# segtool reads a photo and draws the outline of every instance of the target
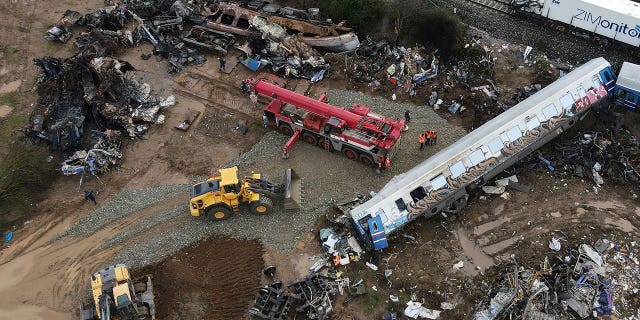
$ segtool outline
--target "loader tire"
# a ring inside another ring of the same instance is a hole
[[[253,213],[260,215],[265,215],[271,213],[273,209],[273,203],[271,199],[266,197],[262,197],[257,201],[252,202],[250,208]]]
[[[232,213],[229,209],[223,206],[219,205],[218,206],[214,206],[206,209],[206,214],[207,216],[212,218],[217,221],[224,220],[225,220],[231,217]]]
[[[139,282],[134,284],[134,291],[136,294],[145,292],[147,289],[147,284],[143,282]]]
[[[142,307],[138,307],[138,315],[143,317],[139,317],[139,319],[150,319],[150,313],[149,308],[145,306],[140,306]]]

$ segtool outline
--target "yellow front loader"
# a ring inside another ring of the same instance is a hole
[[[127,267],[123,264],[116,264],[107,267],[96,272],[91,276],[92,307],[85,309],[81,304],[80,309],[80,320],[100,319],[101,320],[151,320],[155,319],[155,308],[153,286],[150,276],[144,276],[137,280],[132,280]]]
[[[281,205],[287,210],[301,208],[301,180],[292,169],[286,169],[283,184],[275,184],[261,178],[261,174],[252,172],[251,175],[239,180],[238,175],[238,169],[236,166],[218,170],[211,178],[201,183],[193,185],[191,189],[190,212],[192,216],[206,216],[218,220],[224,220],[239,212],[240,205],[248,205],[251,212],[262,215],[272,212],[274,205]]]

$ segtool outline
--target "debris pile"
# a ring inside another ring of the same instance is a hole
[[[164,123],[164,116],[161,111],[176,102],[172,95],[167,100],[154,93],[148,84],[137,82],[129,72],[135,70],[128,62],[106,57],[80,54],[67,59],[48,57],[35,59],[34,63],[41,68],[37,82],[37,89],[39,96],[38,105],[30,119],[30,125],[26,130],[28,136],[41,138],[49,142],[52,149],[74,153],[65,162],[62,169],[65,174],[73,174],[83,172],[88,167],[93,174],[103,172],[121,156],[120,148],[121,132],[132,139],[143,135],[152,123]],[[83,141],[84,132],[95,129],[89,143]]]
[[[498,280],[494,282],[488,295],[492,299],[480,302],[473,319],[478,320],[507,319],[582,319],[590,317],[604,317],[616,314],[616,305],[627,310],[630,306],[623,296],[636,295],[640,289],[637,286],[637,272],[639,267],[637,253],[631,251],[636,245],[635,241],[628,243],[631,247],[615,245],[606,239],[600,239],[593,246],[586,244],[580,244],[577,249],[567,250],[566,256],[545,257],[539,269],[529,269],[518,265],[513,257],[512,261],[498,267]],[[560,251],[559,242],[556,247]]]
[[[385,40],[375,41],[369,38],[358,49],[344,58],[348,75],[356,81],[367,82],[372,87],[380,86],[380,80],[385,79],[390,83],[397,86],[402,87],[403,91],[412,95],[416,94],[415,90],[416,85],[437,76],[439,71],[439,62],[435,52],[431,53],[426,53],[424,48],[419,46],[408,48],[401,46],[396,46],[389,43]]]
[[[553,154],[548,156],[555,172],[562,175],[574,175],[580,177],[590,176],[597,185],[602,185],[604,181],[601,176],[605,176],[614,181],[624,183],[629,183],[637,187],[640,180],[640,146],[636,137],[628,130],[622,128],[618,130],[609,129],[584,133],[569,138],[565,138],[555,143]]]
[[[344,288],[349,286],[349,282],[348,278],[341,279],[333,273],[321,274],[316,272],[312,272],[305,277],[294,281],[288,285],[289,291],[285,291],[282,287],[282,283],[274,280],[275,267],[269,266],[264,269],[264,274],[273,280],[272,285],[265,285],[260,288],[253,307],[248,311],[253,319],[273,320],[288,319],[291,311],[295,306],[295,312],[303,315],[308,319],[328,319],[329,315],[333,312],[333,307],[330,299],[339,292],[343,293]]]

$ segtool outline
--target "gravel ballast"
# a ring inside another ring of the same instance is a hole
[[[181,217],[171,220],[176,226],[164,230],[144,240],[125,247],[113,258],[113,262],[124,261],[132,267],[140,267],[157,262],[191,244],[215,235],[246,239],[258,239],[267,245],[279,250],[290,250],[302,234],[310,231],[318,218],[329,210],[333,204],[352,199],[356,193],[366,194],[372,191],[377,191],[393,176],[408,170],[440,149],[447,146],[466,134],[462,129],[452,126],[429,107],[395,102],[357,92],[337,90],[329,92],[329,101],[335,105],[348,105],[354,101],[371,106],[373,111],[394,118],[402,118],[406,109],[411,112],[411,121],[403,135],[396,157],[392,161],[392,167],[381,174],[376,173],[375,169],[350,160],[336,152],[328,152],[300,141],[293,148],[289,159],[282,159],[281,149],[288,137],[273,131],[269,132],[250,150],[230,162],[226,166],[238,165],[241,175],[246,175],[253,171],[259,172],[272,181],[279,183],[286,168],[292,168],[303,180],[303,190],[304,194],[303,209],[291,212],[277,211],[267,216],[257,216],[243,210],[228,220],[215,222],[207,219],[191,217],[185,208]],[[417,139],[418,133],[429,129],[439,131],[438,144],[420,151]]]

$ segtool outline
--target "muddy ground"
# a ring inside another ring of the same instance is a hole
[[[418,220],[401,233],[413,237],[415,242],[401,235],[391,239],[392,247],[370,259],[383,270],[392,269],[391,287],[361,261],[339,268],[353,279],[364,279],[369,293],[344,305],[345,296],[335,298],[335,319],[376,319],[385,311],[401,312],[412,293],[429,308],[438,309],[442,301],[455,302],[456,308],[443,314],[442,319],[469,319],[477,302],[486,297],[491,266],[515,256],[522,265],[535,268],[550,251],[546,245],[553,235],[564,237],[563,250],[604,237],[623,244],[637,239],[640,208],[628,186],[608,183],[595,194],[591,180],[552,175],[544,167],[522,168],[516,172],[521,182],[532,187],[529,193],[509,192],[509,199],[477,193],[472,197],[464,216]],[[138,70],[137,76],[165,94],[177,94],[179,103],[168,111],[166,125],[152,128],[144,140],[127,142],[120,167],[100,181],[91,178],[84,187],[96,189],[100,206],[124,188],[141,188],[186,183],[194,176],[203,175],[240,155],[260,140],[265,131],[258,125],[260,107],[247,104],[237,84],[250,74],[240,65],[229,76],[217,73],[215,56],[202,66],[188,68],[176,76],[167,75],[165,61],[139,59],[140,54],[152,52],[149,45],[123,51],[120,58],[132,62]],[[34,205],[33,215],[15,229],[16,241],[0,253],[0,319],[75,319],[78,302],[87,299],[89,275],[112,258],[125,244],[99,250],[100,246],[118,232],[132,228],[137,222],[186,202],[188,195],[181,193],[168,194],[165,200],[135,212],[86,237],[66,237],[55,241],[57,235],[95,208],[76,192],[77,180],[73,177],[58,180],[45,201]],[[200,242],[138,272],[151,272],[156,280],[158,319],[244,319],[259,286],[271,281],[259,273],[265,265],[277,265],[279,280],[286,283],[305,275],[313,257],[321,253],[316,231],[330,223],[321,218],[286,251],[253,241],[216,237]],[[46,55],[69,56],[73,46],[44,42],[41,33],[67,9],[89,12],[102,5],[101,1],[80,2],[72,0],[54,3],[35,0],[12,0],[1,4],[2,30],[0,37],[3,51],[0,80],[21,95],[15,105],[0,108],[2,126],[23,121],[35,99],[32,89],[36,70],[30,59]],[[486,38],[486,45],[496,51],[495,77],[506,102],[515,88],[531,84],[533,68],[518,68],[521,47],[513,44],[498,54],[503,42]],[[395,91],[400,101],[424,105],[430,91],[438,86],[438,80],[422,86],[413,98],[381,79],[382,85],[374,90],[363,84],[352,84],[337,72],[311,90],[310,95],[315,96],[328,89],[349,89],[389,98]],[[474,128],[485,115],[481,110],[471,108],[460,116],[440,111],[442,117],[465,130]],[[324,157],[340,157],[302,147],[295,150],[312,153],[298,156],[298,165],[307,166],[309,170],[327,163]],[[140,241],[191,218],[185,208],[183,214],[133,237],[130,242]],[[172,129],[188,108],[204,113],[187,133]],[[239,119],[255,117],[248,134],[242,137],[231,129]],[[462,93],[479,104],[487,101],[482,92],[470,96],[466,89],[453,88],[448,99],[454,99]],[[463,270],[452,270],[452,264],[464,261]],[[400,296],[400,303],[392,303],[389,294]],[[405,148],[410,148],[415,137],[409,137]],[[629,300],[638,302],[638,294],[629,296]],[[353,194],[345,194],[339,201],[348,200]],[[326,205],[327,215],[333,214],[331,206]],[[412,158],[403,162],[409,169]],[[627,116],[629,124],[637,119]],[[436,149],[419,156],[426,157]],[[289,86],[296,87],[295,79]]]

